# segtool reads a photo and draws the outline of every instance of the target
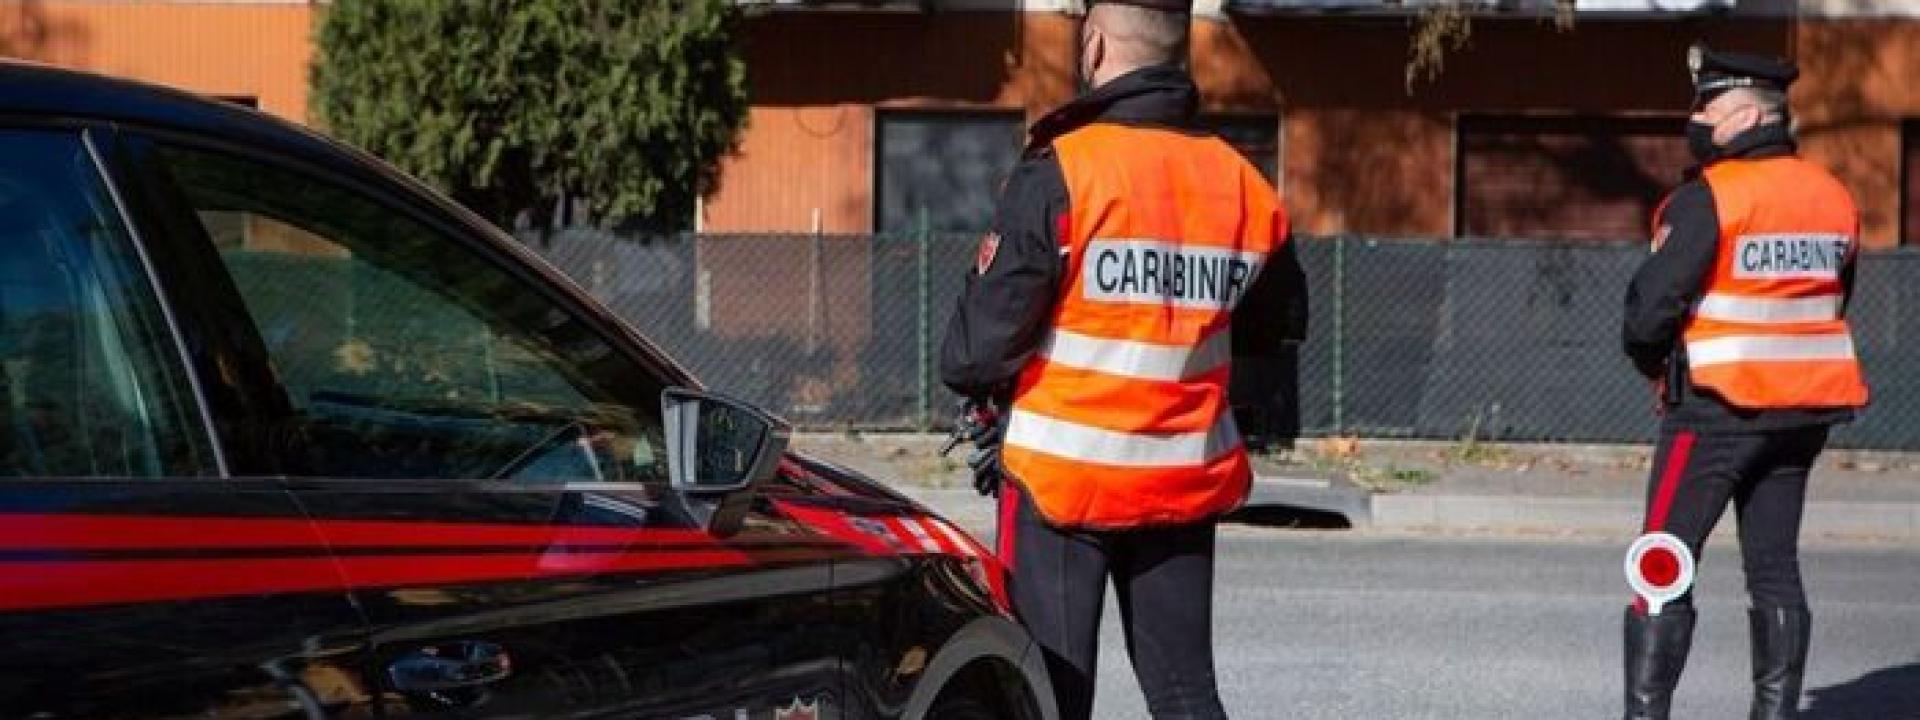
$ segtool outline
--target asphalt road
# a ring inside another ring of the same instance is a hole
[[[1620,717],[1620,611],[1630,597],[1619,572],[1622,547],[1604,543],[1364,537],[1335,533],[1235,529],[1222,537],[1215,634],[1224,700],[1233,718],[1341,719],[1434,718],[1532,719]],[[1920,720],[1920,548],[1807,548],[1802,559],[1815,611],[1815,634],[1804,706],[1806,719]],[[1692,657],[1676,698],[1675,718],[1743,718],[1747,716],[1749,659],[1741,572],[1733,543],[1709,546],[1698,591],[1701,616]],[[1095,718],[1147,718],[1109,602]]]

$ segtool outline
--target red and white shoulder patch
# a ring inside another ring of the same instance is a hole
[[[776,707],[774,711],[774,720],[817,720],[821,718],[819,698],[804,703],[800,698],[795,697],[790,706],[784,708]]]

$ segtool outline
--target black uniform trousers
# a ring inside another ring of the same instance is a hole
[[[1009,481],[1002,486],[997,551],[1010,572],[1009,589],[1014,612],[1043,650],[1063,720],[1084,720],[1091,717],[1102,611],[1108,577],[1115,587],[1129,655],[1149,710],[1156,720],[1226,718],[1216,685],[1212,648],[1211,617],[1216,523],[1211,520],[1185,525],[1121,531],[1073,531],[1049,526],[1021,487]]]
[[[1754,607],[1790,607],[1806,605],[1798,558],[1798,540],[1809,469],[1827,442],[1829,427],[1822,425],[1739,433],[1704,432],[1670,425],[1662,429],[1649,484],[1645,530],[1669,532],[1682,540],[1699,561],[1704,543],[1731,500],[1737,512],[1739,538],[1749,596]],[[1691,605],[1692,592],[1674,601],[1677,605]]]

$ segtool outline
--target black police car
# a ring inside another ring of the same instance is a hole
[[[998,608],[992,560],[972,538],[877,484],[785,451],[786,428],[753,408],[697,390],[688,374],[496,229],[365,155],[255,112],[155,87],[36,66],[0,63],[0,523],[0,718],[605,717],[749,719],[1054,717],[1042,661],[1027,635]]]

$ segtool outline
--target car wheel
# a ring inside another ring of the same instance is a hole
[[[995,713],[986,705],[972,698],[961,696],[949,696],[938,701],[926,716],[926,720],[997,720]]]

